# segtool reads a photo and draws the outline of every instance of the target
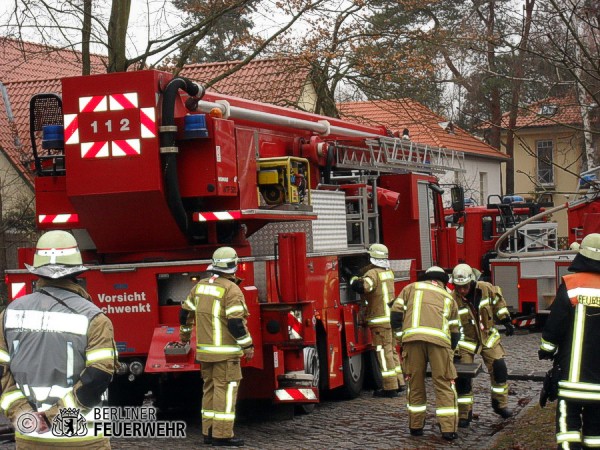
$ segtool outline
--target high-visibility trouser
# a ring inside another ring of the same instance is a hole
[[[239,383],[242,378],[240,358],[216,362],[201,362],[202,377],[204,381],[202,404],[202,431],[204,435],[209,435],[212,428],[212,436],[216,438],[230,438],[234,435],[233,430],[235,418],[235,408]]]
[[[395,349],[393,347],[393,335],[391,328],[377,327],[371,327],[372,343],[376,354],[380,372],[382,377],[383,389],[386,390],[397,390],[399,386],[396,369],[396,364],[394,358]]]
[[[594,448],[600,448],[600,402],[579,402],[559,396],[557,401],[556,420],[556,435],[558,448],[565,449]]]
[[[396,345],[396,340],[394,337],[393,341],[392,346],[394,365],[394,367],[399,386],[405,386],[405,382],[399,354]]]
[[[496,373],[494,362],[503,358],[505,354],[504,349],[500,343],[493,348],[481,348],[481,356],[490,376],[492,404],[499,408],[506,408],[508,405],[508,385],[505,373]],[[473,399],[472,384],[470,380],[460,377],[457,381],[457,386],[459,386],[458,396],[459,412],[459,417],[464,419],[468,418],[473,406]],[[461,363],[474,363],[474,355],[462,349],[459,353]],[[469,386],[468,390],[461,389],[462,386]]]
[[[408,381],[407,406],[409,413],[409,428],[414,429],[424,428],[427,404],[425,382],[427,362],[429,362],[432,372],[432,379],[434,386],[436,398],[436,416],[442,432],[457,432],[458,416],[457,396],[454,384],[456,372],[453,362],[453,351],[449,348],[422,341],[403,342],[402,353],[404,364],[404,371]]]

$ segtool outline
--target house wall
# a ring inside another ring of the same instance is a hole
[[[309,81],[306,82],[301,92],[298,101],[298,106],[300,109],[308,112],[317,113],[315,110],[317,98],[317,94],[313,84]]]
[[[3,214],[28,202],[33,201],[34,195],[32,189],[29,184],[25,182],[5,156],[4,152],[0,152],[0,192],[2,204],[2,212]],[[35,243],[35,236],[26,236],[8,230],[4,237],[6,246],[7,260],[7,268],[12,269],[17,268],[18,263],[17,258],[17,248],[27,245],[31,245]]]
[[[486,204],[488,195],[501,195],[502,191],[501,160],[476,157],[469,155],[465,155],[464,166],[465,172],[446,172],[440,179],[440,183],[451,185],[457,184],[462,186],[465,190],[465,198],[472,198],[479,205]],[[450,189],[445,189],[444,197],[444,205],[448,208],[451,204]],[[481,174],[485,174],[483,177],[483,192],[481,192]]]
[[[547,192],[552,193],[552,200],[556,206],[573,198],[578,185],[577,175],[582,171],[582,137],[578,132],[562,127],[542,127],[521,130],[516,134],[514,155],[515,165],[515,193],[532,197],[536,194]],[[537,171],[536,142],[541,140],[551,140],[553,144],[553,160],[559,167],[553,166],[554,184],[541,186],[537,182]],[[553,216],[552,220],[558,222],[558,237],[568,237],[568,227],[566,211],[560,211]]]

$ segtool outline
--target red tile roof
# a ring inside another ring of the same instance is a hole
[[[517,120],[515,128],[522,128],[543,127],[564,125],[581,126],[582,121],[579,103],[574,95],[570,94],[562,97],[550,97],[528,105],[519,109]],[[508,128],[508,113],[505,113],[502,118],[502,127]],[[555,113],[551,114],[553,107],[556,107]]]
[[[11,63],[0,67],[0,80],[5,86],[14,118],[12,127],[8,122],[4,98],[0,98],[0,145],[15,166],[22,170],[25,178],[32,183],[32,174],[24,170],[22,162],[30,157],[29,120],[29,100],[34,94],[44,92],[61,93],[60,77],[80,75],[80,54],[67,51],[58,51],[51,49],[54,53],[49,57],[48,48],[37,44],[23,43],[21,49],[18,42],[8,39],[0,39],[0,54],[4,53],[4,60]],[[294,105],[298,100],[303,88],[308,80],[309,68],[300,66],[299,60],[292,58],[254,60],[238,71],[215,84],[209,89],[228,95],[238,96],[252,100],[286,106]],[[199,82],[206,82],[231,69],[236,62],[197,64],[184,67],[181,75]]]
[[[47,79],[81,75],[81,52],[61,49],[38,44],[20,41],[3,37],[0,40],[0,59],[2,63],[0,67],[0,82],[4,83],[16,81]],[[91,55],[91,73],[106,73],[106,58],[98,55]]]
[[[5,86],[10,103],[10,107],[15,121],[11,124],[6,113],[6,105],[4,95],[0,100],[0,146],[4,151],[15,167],[21,170],[22,174],[29,182],[33,182],[33,177],[31,173],[25,169],[23,162],[27,161],[31,159],[31,147],[29,135],[29,101],[34,94],[41,93],[60,93],[61,89],[61,84],[59,79],[43,80],[5,83]]]
[[[236,72],[211,86],[210,90],[223,94],[235,96],[255,101],[274,104],[281,106],[296,106],[303,89],[309,80],[309,67],[298,58],[279,58],[255,60],[249,63]],[[201,83],[205,83],[230,70],[236,65],[236,61],[188,65],[183,68],[180,75]]]
[[[395,99],[374,101],[350,102],[338,104],[338,109],[342,118],[356,122],[371,125],[382,125],[401,135],[405,128],[409,130],[410,137],[414,142],[461,151],[474,155],[505,160],[509,157],[455,125],[452,125],[452,133],[448,128],[444,129],[440,124],[446,125],[450,122],[418,102],[410,99]]]

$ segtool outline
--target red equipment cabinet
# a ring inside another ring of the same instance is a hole
[[[213,251],[224,244],[235,248],[240,258],[238,275],[250,314],[248,325],[256,347],[255,359],[245,365],[241,397],[269,399],[276,403],[315,403],[324,390],[341,389],[352,398],[360,393],[368,367],[365,355],[372,349],[359,298],[348,289],[346,268],[355,273],[368,263],[367,247],[375,241],[388,245],[397,291],[415,278],[417,272],[441,261],[448,265],[456,258],[452,232],[442,219],[441,199],[434,172],[448,170],[461,156],[387,136],[386,130],[208,92],[192,81],[155,70],[68,78],[62,82],[62,97],[45,94],[32,98],[32,150],[36,176],[36,203],[39,229],[70,229],[76,236],[90,270],[79,276],[95,302],[113,320],[121,367],[109,390],[109,401],[116,404],[139,404],[150,388],[161,405],[190,398],[189,386],[198,386],[199,365],[195,362],[194,351],[177,348],[179,307],[197,280],[204,276]],[[34,289],[34,278],[22,268],[32,261],[33,249],[20,250],[20,269],[7,272],[12,300]],[[64,144],[40,136],[40,125],[64,125]]]

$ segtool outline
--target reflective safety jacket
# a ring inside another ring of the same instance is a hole
[[[479,353],[482,348],[494,348],[500,341],[501,337],[495,325],[495,321],[501,322],[511,317],[502,294],[501,288],[484,281],[478,281],[473,287],[468,299],[463,298],[455,290],[453,296],[457,303],[461,326],[461,339],[458,344],[458,348],[473,354]]]
[[[550,352],[558,351],[555,357],[561,369],[561,379],[559,383],[559,396],[576,401],[600,401],[600,354],[598,347],[600,340],[600,271],[595,273],[587,272],[580,272],[563,276],[556,298],[552,304],[551,311],[542,334],[541,349]],[[578,255],[573,265],[577,267],[581,260]],[[591,265],[600,266],[595,260]]]
[[[429,281],[411,283],[403,289],[395,300],[391,308],[393,312],[403,313],[402,330],[394,330],[396,336],[404,342],[421,341],[430,342],[444,347],[451,348],[451,341],[450,334],[459,332],[458,308],[451,294],[443,288]]]
[[[249,315],[242,291],[237,284],[240,280],[232,275],[222,274],[215,274],[209,278],[202,279],[193,288],[182,305],[183,310],[187,312],[186,324],[180,326],[180,337],[182,341],[189,341],[191,333],[191,327],[195,320],[196,328],[197,360],[211,362],[240,358],[243,354],[242,350],[252,346],[252,339],[247,329],[246,320]],[[232,328],[237,335],[237,339],[232,332]]]
[[[361,296],[366,305],[365,317],[369,326],[374,326],[386,328],[390,328],[390,309],[389,305],[394,299],[394,273],[390,270],[371,265],[367,269],[363,276],[358,278],[363,285],[364,292]]]
[[[102,311],[83,295],[89,297],[85,291],[75,283],[67,280],[40,280],[37,285],[38,291],[19,298],[8,305],[1,318],[0,339],[0,365],[2,373],[2,395],[0,399],[0,408],[14,424],[21,414],[33,411],[44,411],[51,425],[61,408],[77,408],[82,416],[101,403],[101,396],[110,382],[115,368],[116,354],[112,324]],[[42,434],[32,433],[21,435],[17,429],[17,439],[50,443],[57,438],[51,432]],[[93,427],[88,426],[87,433],[70,437],[64,447],[94,440]],[[70,289],[57,287],[64,285]]]

